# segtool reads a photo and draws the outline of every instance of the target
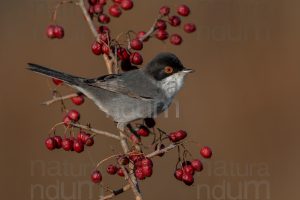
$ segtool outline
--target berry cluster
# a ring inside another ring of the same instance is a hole
[[[64,30],[62,26],[56,25],[50,25],[47,27],[47,31],[46,31],[48,38],[52,39],[56,38],[61,39],[64,37]]]
[[[184,150],[182,156],[179,150],[178,160],[174,174],[176,179],[182,181],[189,186],[194,183],[194,177],[195,172],[199,172],[203,170],[203,165],[200,159],[194,159],[190,161],[186,159],[187,154],[191,155],[184,145],[184,142],[182,142],[188,135],[186,131],[180,130],[167,134],[163,131],[161,129],[157,128],[159,135],[159,139],[154,140],[152,144],[155,151],[163,151],[167,145],[163,143],[165,139],[174,144],[177,144],[179,149],[183,148]],[[109,175],[113,175],[117,174],[122,177],[124,176],[123,170],[124,169],[128,172],[132,171],[138,180],[143,180],[147,178],[152,176],[153,170],[153,163],[151,159],[141,152],[133,150],[127,154],[122,155],[117,157],[115,164],[109,164],[106,169],[106,171]],[[133,144],[143,144],[141,139],[152,135],[156,138],[157,134],[154,128],[156,124],[152,118],[144,119],[144,124],[137,124],[135,128],[131,126],[128,127],[131,133],[130,139]],[[94,183],[98,183],[102,181],[102,173],[98,170],[94,170],[91,175],[91,179]],[[212,152],[210,148],[205,146],[200,149],[200,153],[203,158],[211,158]],[[162,157],[166,152],[158,152],[156,156]],[[128,166],[130,162],[133,167]],[[153,128],[153,131],[149,130]],[[123,169],[120,166],[124,167]]]
[[[182,181],[187,185],[189,186],[193,184],[194,182],[194,178],[195,172],[201,172],[203,169],[203,165],[200,159],[195,159],[191,161],[186,160],[183,162],[179,161],[178,163],[182,165],[181,166],[179,169],[176,165],[175,173],[174,171],[174,176],[177,180]],[[210,148],[208,147],[203,147],[202,149],[201,147],[200,154],[205,158],[211,158],[212,154],[212,152]]]
[[[189,16],[191,12],[190,8],[186,5],[179,5],[173,14],[170,7],[166,6],[162,6],[159,10],[159,16],[154,25],[148,32],[144,31],[138,31],[136,34],[130,31],[126,34],[129,44],[122,44],[116,39],[111,38],[111,31],[107,25],[111,22],[111,17],[118,18],[122,15],[123,11],[131,10],[134,6],[133,0],[88,0],[89,7],[87,9],[91,19],[95,20],[99,23],[99,27],[97,28],[98,36],[95,41],[91,44],[91,49],[92,53],[98,56],[104,54],[111,58],[113,57],[117,58],[119,65],[123,71],[129,71],[137,68],[136,65],[141,65],[143,62],[143,57],[140,52],[143,48],[145,43],[151,38],[154,37],[162,41],[169,39],[170,43],[174,45],[179,45],[183,42],[182,36],[176,33],[170,35],[168,31],[168,26],[175,27],[179,27],[183,24],[183,30],[187,33],[192,33],[196,31],[196,27],[194,23],[182,23],[183,19]],[[62,38],[64,35],[64,31],[61,26],[51,25],[47,29],[47,36],[50,38]]]
[[[45,140],[45,144],[46,148],[50,150],[59,149],[63,149],[66,151],[74,151],[78,153],[80,153],[84,151],[84,146],[91,146],[94,144],[94,140],[91,134],[87,133],[83,131],[81,131],[77,134],[77,138],[73,137],[74,136],[68,137],[65,136],[63,140],[62,137],[57,135],[52,136],[54,137],[49,137]]]

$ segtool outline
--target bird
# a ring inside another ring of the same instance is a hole
[[[114,120],[120,130],[124,130],[127,125],[133,121],[148,118],[155,118],[159,114],[165,111],[171,104],[175,96],[183,86],[186,75],[194,71],[194,70],[185,67],[174,53],[163,52],[158,54],[147,64],[143,67],[129,71],[117,74],[110,74],[91,79],[75,76],[68,74],[32,63],[28,63],[28,69],[34,72],[53,78],[61,80],[69,86],[82,93],[94,102],[98,108],[104,112]]]

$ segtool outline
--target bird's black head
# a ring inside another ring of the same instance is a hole
[[[177,56],[171,53],[159,53],[153,60],[148,63],[144,69],[146,73],[147,73],[156,80],[159,81],[164,79],[172,75],[183,71],[189,72],[193,71],[184,67],[180,61]]]

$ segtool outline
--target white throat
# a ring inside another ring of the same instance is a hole
[[[164,92],[167,98],[171,98],[172,99],[177,93],[180,90],[184,83],[184,81],[186,74],[185,72],[178,72],[166,78],[161,81],[160,82],[160,86]]]

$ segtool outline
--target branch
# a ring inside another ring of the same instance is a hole
[[[83,0],[79,0],[79,1],[77,4],[81,9],[84,15],[90,29],[97,41],[99,41],[98,33],[87,11]],[[131,173],[129,182],[134,193],[136,197],[136,200],[142,200],[141,194],[139,193],[138,186],[136,182],[136,178],[133,173],[132,175]],[[112,74],[114,70],[114,63],[116,66],[116,62],[115,64],[114,59],[110,59],[107,55],[103,54],[103,57],[106,64],[107,68],[109,74]],[[124,152],[124,153],[128,153],[129,151],[126,136],[123,132],[120,132],[120,137],[117,138],[119,139]],[[108,134],[108,135],[113,136],[115,137],[116,136],[112,134]]]
[[[60,101],[61,103],[61,101],[75,97],[79,96],[78,95],[78,93],[71,93],[73,94],[64,95],[66,96],[61,96],[59,97],[55,96],[50,100],[44,102],[41,104],[48,106],[54,103]]]
[[[93,35],[96,39],[99,43],[100,42],[100,38],[97,36],[99,35],[95,27],[91,18],[88,13],[83,0],[79,0],[77,4],[81,9],[83,13],[87,23]],[[113,63],[106,54],[103,54],[103,57],[107,67],[108,73],[111,74],[113,73]]]
[[[132,168],[130,171],[129,176],[126,170],[122,168],[123,172],[124,170],[125,177],[127,176],[129,184],[131,185],[132,190],[136,197],[136,200],[142,200],[142,197],[140,193],[138,184],[135,176],[133,172],[133,167],[131,163],[129,166],[131,168]],[[121,138],[120,142],[124,152],[126,155],[129,151],[129,149],[127,141],[126,136],[123,131],[120,131],[120,138]]]
[[[148,31],[144,36],[140,38],[140,42],[141,40],[142,42],[152,35],[155,31],[156,29],[156,25],[157,21],[161,19],[162,17],[160,14],[155,20],[155,21],[151,27]]]
[[[157,150],[147,155],[146,156],[146,157],[151,158],[156,156],[162,153],[165,153],[177,147],[180,143],[173,143],[168,146],[160,150]]]
[[[72,126],[86,130],[93,132],[95,134],[106,136],[117,140],[121,140],[121,138],[120,137],[116,135],[105,131],[101,131],[90,127],[88,126],[81,125],[79,124],[71,123]]]
[[[132,187],[130,186],[132,185],[128,184],[126,185],[122,188],[117,190],[113,190],[113,191],[112,193],[101,198],[99,199],[101,200],[105,200],[110,199],[120,194],[121,194],[126,191],[130,189]]]

